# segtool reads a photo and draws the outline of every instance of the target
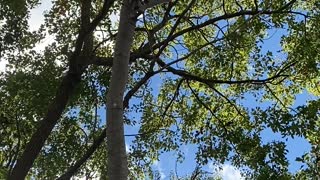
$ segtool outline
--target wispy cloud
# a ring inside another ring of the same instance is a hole
[[[153,167],[159,172],[161,180],[165,179],[166,177],[165,173],[164,172],[162,167],[161,166],[160,162],[159,161],[155,161],[153,164]]]
[[[187,145],[183,145],[182,147],[184,155],[187,156],[189,152],[189,147]]]
[[[224,180],[240,180],[244,179],[241,175],[239,170],[238,170],[234,167],[230,165],[224,165],[222,170],[220,171],[221,175]]]
[[[224,164],[222,167],[222,169],[217,169],[219,168],[212,163],[211,162],[208,166],[209,170],[215,174],[219,175],[223,180],[243,180],[244,178],[243,176],[242,178],[240,171],[233,166],[228,164]]]
[[[44,12],[49,11],[53,4],[50,0],[42,0],[40,5],[30,11],[30,14],[31,16],[28,22],[29,26],[29,28],[31,31],[38,30],[40,26],[44,21]]]

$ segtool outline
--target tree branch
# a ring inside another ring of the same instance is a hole
[[[214,111],[203,102],[198,95],[193,89],[190,84],[188,80],[187,83],[187,84],[192,93],[195,97],[198,102],[204,107],[206,108],[204,109],[207,109],[214,118],[218,120],[218,122],[222,127],[226,134],[228,134],[228,130],[222,120],[215,115]]]
[[[197,76],[190,73],[186,71],[182,70],[178,70],[169,66],[159,58],[155,61],[159,64],[159,66],[163,67],[173,74],[178,75],[185,78],[185,79],[194,80],[207,84],[250,84],[248,83],[255,84],[264,84],[269,83],[276,79],[280,77],[288,77],[288,75],[285,75],[277,74],[269,78],[263,79],[251,79],[234,81],[228,80],[224,80],[208,79]]]
[[[172,104],[173,102],[179,94],[180,86],[181,88],[182,82],[186,79],[180,79],[178,83],[176,89],[172,98],[168,104],[165,108],[165,109],[162,115],[162,119],[163,121],[165,117],[167,113],[167,112]]]
[[[129,91],[127,93],[124,98],[123,102],[123,106],[125,109],[129,107],[129,102],[132,96],[139,90],[141,86],[145,84],[155,73],[153,72],[147,72],[143,78]]]
[[[230,14],[225,14],[208,20],[200,24],[193,26],[188,27],[184,29],[183,29],[176,33],[168,36],[168,38],[163,41],[159,43],[154,45],[153,49],[159,48],[163,49],[163,46],[167,46],[168,43],[178,37],[182,35],[191,31],[198,30],[209,25],[214,24],[219,21],[233,18],[246,15],[252,15],[250,16],[259,15],[267,15],[274,14],[291,13],[296,14],[296,12],[294,12],[286,10],[287,9],[293,5],[296,0],[293,0],[291,1],[282,7],[276,10],[245,10]],[[175,29],[174,26],[172,29],[176,30]]]
[[[90,147],[78,161],[67,170],[64,174],[60,176],[57,180],[67,180],[71,179],[71,178],[78,170],[91,156],[95,151],[101,144],[105,138],[106,136],[106,129],[103,129],[101,133],[98,137],[99,138],[95,139],[93,143]]]

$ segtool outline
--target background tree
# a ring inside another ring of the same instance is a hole
[[[265,1],[246,0],[217,2],[197,0],[172,2],[154,6],[161,1],[74,1],[57,0],[46,14],[45,22],[37,32],[29,32],[27,22],[29,10],[36,5],[37,1],[23,1],[16,10],[10,1],[1,2],[1,31],[1,59],[8,60],[7,71],[1,74],[1,146],[0,157],[2,175],[11,174],[11,179],[23,179],[29,170],[29,177],[48,178],[68,178],[75,174],[87,176],[94,170],[99,176],[106,175],[106,147],[100,145],[108,132],[108,145],[109,160],[107,173],[111,179],[120,174],[124,180],[127,176],[126,157],[123,133],[123,122],[140,129],[131,147],[129,155],[129,175],[142,178],[154,160],[158,160],[160,152],[175,151],[182,156],[181,145],[190,144],[197,146],[196,163],[205,166],[210,160],[220,165],[227,161],[242,169],[247,177],[267,179],[290,178],[294,175],[288,172],[287,150],[284,142],[280,140],[264,144],[261,139],[261,132],[268,128],[287,137],[302,136],[313,145],[311,152],[296,160],[306,162],[307,167],[296,174],[298,178],[318,175],[318,98],[298,107],[293,106],[295,96],[302,92],[318,96],[318,68],[319,54],[317,50],[319,33],[319,4],[316,0],[304,1]],[[281,45],[279,52],[265,50],[264,45],[272,30],[282,30]],[[35,45],[48,35],[55,37],[55,41],[40,52],[34,50]],[[97,109],[107,103],[107,131],[97,115]],[[108,17],[113,13],[118,13],[121,7],[120,24],[112,23]],[[245,105],[249,98],[251,102],[260,102],[264,105]],[[155,81],[161,83],[159,90],[152,89]],[[135,112],[141,112],[142,118],[134,118]],[[132,96],[139,99],[130,104]],[[129,73],[128,84],[125,77]],[[117,111],[115,117],[112,110]]]

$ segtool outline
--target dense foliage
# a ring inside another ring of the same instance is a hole
[[[128,153],[130,175],[136,177],[153,176],[151,165],[163,152],[176,151],[180,160],[184,157],[182,146],[193,145],[197,147],[195,163],[202,167],[213,161],[215,165],[228,162],[237,167],[250,179],[263,179],[320,178],[319,149],[320,126],[319,113],[319,91],[320,3],[316,0],[274,0],[226,0],[222,1],[200,0],[175,0],[145,10],[138,18],[133,43],[131,50],[129,79],[124,100],[126,125],[138,129]],[[0,73],[0,179],[5,178],[11,171],[54,99],[59,93],[60,85],[70,68],[70,58],[77,49],[76,42],[83,23],[81,12],[84,0],[69,1],[65,0],[53,0],[51,9],[44,14],[45,21],[37,31],[30,32],[28,22],[32,8],[36,8],[39,2],[35,0],[2,0],[0,4],[0,62],[7,62],[5,71]],[[76,86],[60,119],[54,128],[33,165],[28,177],[39,179],[55,179],[64,173],[90,151],[89,159],[85,159],[74,175],[90,177],[97,176],[105,179],[107,162],[105,136],[105,119],[100,118],[106,103],[106,94],[109,88],[110,70],[118,24],[117,18],[122,1],[115,1],[93,32],[93,55],[80,54],[82,58],[92,58],[81,75],[81,82]],[[302,137],[312,145],[311,151],[296,159],[306,165],[296,172],[289,172],[285,139],[292,137]],[[268,143],[262,141],[262,133],[268,129],[285,137]],[[92,0],[91,20],[98,16],[103,8],[103,0]],[[302,93],[311,98],[296,106],[296,96]],[[54,40],[39,50],[49,37]]]

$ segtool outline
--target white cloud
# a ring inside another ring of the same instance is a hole
[[[223,165],[223,169],[220,171],[221,175],[224,180],[240,180],[244,179],[241,175],[239,170],[238,170],[234,167],[230,165]]]
[[[159,172],[161,180],[165,179],[166,177],[165,173],[164,172],[162,167],[161,166],[161,165],[159,161],[154,161],[153,163],[153,167]]]
[[[120,13],[121,12],[117,11],[115,12],[110,15],[110,19],[113,24],[113,26],[115,22],[119,22],[120,17]]]
[[[221,169],[220,169],[212,163],[209,163],[208,167],[212,173],[219,175],[223,180],[243,180],[244,178],[243,176],[242,178],[240,171],[233,166],[228,164],[224,164]]]
[[[6,60],[1,59],[0,62],[0,72],[4,72],[5,70],[5,69],[7,62]]]
[[[52,2],[49,0],[42,0],[40,5],[30,11],[30,18],[28,22],[29,26],[29,28],[31,31],[36,30],[38,30],[41,24],[43,23],[44,19],[44,12],[49,10],[52,6]]]
[[[28,20],[29,28],[30,31],[35,31],[39,29],[40,25],[44,23],[44,14],[45,12],[50,10],[53,5],[51,1],[49,0],[42,0],[40,5],[36,7],[30,11],[30,19]],[[39,52],[44,50],[46,46],[54,41],[54,36],[50,35],[46,35],[45,39],[44,39],[35,46],[34,49],[35,50]]]
[[[38,52],[43,51],[44,51],[46,46],[54,42],[55,40],[54,41],[54,36],[50,35],[48,35],[44,38],[46,39],[40,40],[42,41],[35,45],[36,46],[32,49]]]
[[[189,147],[187,145],[183,145],[182,150],[183,148],[184,155],[187,156],[189,152]]]

